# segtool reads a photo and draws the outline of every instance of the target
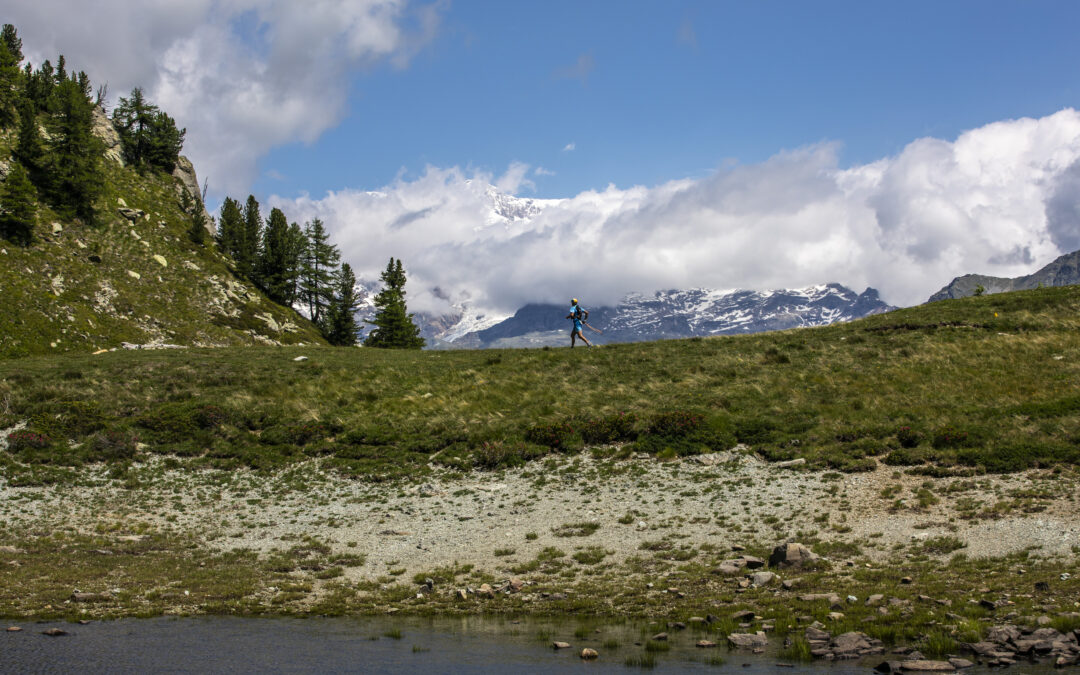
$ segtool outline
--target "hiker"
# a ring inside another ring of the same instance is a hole
[[[589,312],[581,307],[578,303],[578,301],[575,297],[571,302],[571,313],[566,316],[567,319],[573,319],[574,324],[571,335],[571,349],[575,346],[576,339],[579,338],[589,347],[593,346],[585,337],[582,330],[583,324],[588,318]]]

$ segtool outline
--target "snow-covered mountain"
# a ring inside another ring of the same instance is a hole
[[[819,326],[854,319],[895,309],[880,300],[877,290],[870,288],[859,294],[839,284],[827,284],[801,289],[765,291],[696,289],[660,291],[652,295],[631,294],[614,307],[604,306],[590,308],[589,325],[604,332],[601,336],[589,333],[601,342],[626,342],[714,335],[744,334],[806,326]],[[566,343],[569,333],[568,308],[561,305],[529,304],[507,319],[482,330],[463,334],[451,342],[456,346],[459,341],[471,347],[511,347]]]

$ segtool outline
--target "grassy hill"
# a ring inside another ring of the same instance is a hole
[[[226,345],[325,343],[313,326],[294,311],[274,304],[250,284],[236,279],[229,263],[209,242],[205,247],[192,243],[187,235],[189,219],[181,207],[177,178],[159,173],[140,174],[107,156],[100,163],[106,189],[98,204],[101,223],[93,227],[60,219],[45,205],[39,204],[33,245],[25,248],[0,240],[0,291],[7,309],[0,313],[0,358],[42,354],[87,352],[119,346],[121,342],[217,346]],[[14,129],[0,135],[0,162],[8,162],[15,139]],[[121,215],[120,208],[125,207],[144,213],[133,220]]]
[[[556,453],[572,454],[587,448],[604,455],[643,451],[663,458],[728,449],[742,442],[772,461],[805,458],[812,465],[857,472],[885,463],[932,475],[969,475],[1080,461],[1080,395],[1076,387],[1080,354],[1080,287],[1063,287],[938,302],[840,325],[759,335],[614,345],[601,348],[439,352],[289,348],[200,349],[63,355],[0,361],[0,430],[26,421],[26,430],[0,456],[9,479],[26,484],[74,479],[82,462],[110,461],[119,467],[150,452],[171,455],[176,465],[275,469],[316,456],[345,474],[371,479],[424,474],[433,463],[459,469],[504,467]],[[144,253],[137,241],[128,254]]]

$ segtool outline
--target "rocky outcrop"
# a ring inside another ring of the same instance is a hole
[[[199,198],[201,204],[202,189],[200,185],[192,162],[186,156],[180,156],[175,166],[172,174],[177,180],[177,192],[182,195],[185,189],[194,198]],[[210,235],[216,234],[215,226],[213,218],[202,204],[202,213],[207,231]]]
[[[96,105],[93,109],[92,133],[103,142],[105,148],[104,155],[107,160],[112,161],[122,166],[125,165],[121,149],[121,143],[119,135],[115,127],[103,108]]]

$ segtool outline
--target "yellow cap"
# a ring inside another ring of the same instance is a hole
[[[574,298],[571,300],[571,304],[574,305],[578,304],[578,299]]]

